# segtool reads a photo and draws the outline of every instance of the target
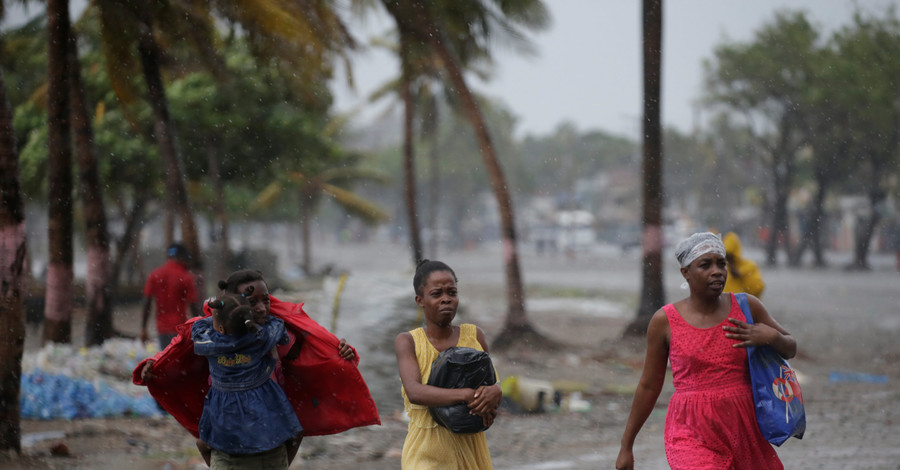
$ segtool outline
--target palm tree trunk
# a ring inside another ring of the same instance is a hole
[[[660,97],[662,18],[662,0],[644,0],[642,12],[644,37],[643,42],[644,113],[643,126],[644,143],[643,148],[643,191],[642,290],[636,318],[626,328],[625,335],[633,336],[646,334],[650,319],[655,311],[664,304],[664,294],[662,281],[662,243],[663,239],[662,226],[662,147],[660,109]]]
[[[207,150],[207,160],[209,172],[209,177],[216,192],[216,196],[213,209],[219,224],[218,236],[217,237],[219,258],[216,264],[215,272],[218,279],[226,279],[229,272],[228,263],[231,257],[229,237],[229,223],[226,209],[224,189],[222,184],[219,160],[217,149],[215,145],[209,144]]]
[[[415,154],[414,149],[414,118],[415,110],[410,88],[409,74],[404,64],[402,91],[402,97],[404,105],[404,192],[412,252],[413,263],[415,267],[422,258],[422,252],[421,233],[416,206]]]
[[[780,124],[780,135],[778,144],[773,153],[772,167],[774,187],[774,201],[772,227],[766,251],[768,265],[773,266],[777,264],[777,251],[780,246],[790,256],[790,237],[787,205],[790,191],[792,187],[794,168],[794,156],[795,148],[791,143],[792,127],[795,116],[791,113],[785,113]]]
[[[425,211],[426,217],[425,223],[431,235],[428,240],[428,246],[423,248],[426,257],[437,260],[439,239],[438,231],[440,187],[440,176],[439,171],[440,167],[438,146],[439,134],[439,107],[436,99],[433,94],[428,96],[422,105],[417,107],[422,117],[420,133],[422,140],[427,143],[429,168],[427,207]]]
[[[5,87],[2,68],[0,68],[0,192],[3,200],[0,204],[0,329],[3,333],[0,337],[0,450],[13,450],[17,453],[21,452],[20,406],[21,366],[25,340],[25,313],[23,303],[27,247],[26,238],[24,205],[19,183],[19,169],[11,113]]]
[[[48,265],[46,289],[44,340],[59,343],[71,343],[71,322],[73,299],[73,261],[72,232],[73,228],[72,201],[71,147],[68,54],[68,41],[71,39],[68,0],[47,0],[48,32],[48,126],[49,130],[48,149],[49,158],[48,179],[49,190],[48,203]]]
[[[774,181],[775,185],[774,192],[775,194],[773,211],[772,228],[767,246],[767,264],[773,266],[777,264],[777,253],[779,246],[789,251],[789,239],[788,216],[787,206],[789,194],[789,180],[779,168],[783,168],[783,164],[776,164]]]
[[[146,187],[142,186],[135,188],[134,200],[131,209],[126,216],[124,209],[122,209],[122,215],[125,220],[125,228],[121,237],[116,243],[116,255],[113,262],[111,278],[112,285],[111,292],[115,292],[120,282],[122,268],[129,254],[137,250],[138,236],[142,227],[144,219],[144,210],[150,195]]]
[[[498,204],[501,228],[501,237],[506,277],[506,288],[508,309],[503,331],[495,339],[495,345],[502,346],[512,343],[512,339],[525,335],[531,335],[535,333],[526,315],[524,290],[517,247],[517,239],[513,205],[508,186],[479,106],[471,92],[457,63],[450,52],[439,39],[435,33],[430,36],[431,47],[436,51],[442,60],[459,99],[477,138],[495,197]]]
[[[814,260],[814,266],[819,267],[825,267],[827,263],[824,258],[822,234],[823,221],[825,217],[824,203],[828,188],[828,184],[826,180],[822,178],[813,201],[814,211],[809,222],[810,226],[810,232],[811,244]]]
[[[311,233],[311,223],[310,219],[312,212],[311,207],[313,203],[312,199],[305,191],[300,190],[300,219],[302,242],[302,268],[307,276],[312,275]]]
[[[507,312],[504,328],[494,340],[493,345],[494,349],[504,349],[518,342],[540,342],[552,347],[553,343],[536,332],[529,322],[526,314],[524,291],[519,259],[512,197],[480,108],[465,80],[460,64],[443,39],[444,33],[429,14],[426,3],[411,1],[402,2],[390,1],[383,4],[395,20],[402,34],[412,34],[415,39],[429,45],[440,60],[463,110],[476,136],[498,207],[504,263],[506,275]]]
[[[154,132],[162,156],[165,163],[167,196],[169,197],[168,207],[174,210],[181,219],[181,239],[191,255],[191,269],[197,281],[197,290],[202,294],[205,290],[203,278],[203,262],[196,225],[187,195],[183,161],[177,149],[175,132],[170,119],[167,99],[161,75],[159,58],[161,53],[153,35],[152,18],[146,6],[138,5],[140,29],[139,53],[141,57],[142,69],[155,121]]]
[[[886,198],[887,194],[885,190],[880,187],[883,176],[883,170],[877,162],[873,162],[873,164],[870,175],[869,206],[870,208],[869,215],[861,220],[855,232],[854,249],[854,258],[852,264],[847,268],[858,270],[870,270],[868,259],[872,238],[882,218],[881,211],[877,209],[883,204]]]
[[[427,222],[431,235],[429,242],[429,256],[437,259],[439,246],[439,229],[438,225],[440,206],[439,200],[441,191],[440,178],[440,162],[439,160],[437,126],[434,126],[435,131],[428,136],[429,142],[429,183],[428,187],[429,195],[428,201],[429,205],[427,212],[428,216]]]
[[[87,109],[84,87],[81,78],[76,38],[72,37],[69,43],[69,58],[73,133],[75,137],[75,150],[80,170],[81,190],[86,228],[85,235],[87,247],[87,275],[85,289],[87,306],[85,340],[87,346],[100,345],[105,340],[113,336],[113,327],[110,283],[111,265],[107,224],[97,161],[94,150],[93,131]]]

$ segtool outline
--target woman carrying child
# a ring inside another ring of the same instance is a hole
[[[260,325],[253,321],[253,313],[249,306],[240,305],[240,298],[233,295],[226,295],[208,302],[215,314],[193,323],[191,331],[195,354],[207,357],[212,386],[207,393],[199,426],[200,441],[198,446],[211,468],[253,468],[288,469],[288,447],[294,447],[293,439],[301,432],[302,428],[283,390],[271,377],[278,359],[275,345],[288,343],[288,339],[283,320],[270,316]]]

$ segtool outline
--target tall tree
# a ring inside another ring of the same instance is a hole
[[[642,290],[636,319],[630,323],[626,329],[625,335],[642,335],[646,333],[651,316],[664,302],[664,294],[662,281],[662,247],[663,242],[662,223],[662,137],[660,115],[660,97],[662,38],[662,0],[644,0],[642,10],[643,36],[643,80],[644,84],[643,151],[643,170],[642,261]]]
[[[48,262],[45,309],[44,340],[59,343],[71,343],[71,320],[74,295],[73,281],[73,260],[72,167],[69,68],[69,42],[72,38],[68,0],[47,0],[48,34],[48,118],[49,140],[48,145],[49,159],[48,182],[49,187],[48,208]]]
[[[391,80],[372,94],[369,100],[374,101],[396,94],[403,105],[403,148],[404,200],[407,216],[412,258],[414,264],[423,259],[425,251],[422,240],[422,221],[419,216],[415,150],[418,135],[424,141],[429,143],[429,169],[432,177],[428,184],[429,196],[429,205],[426,211],[428,227],[434,235],[437,212],[436,201],[440,183],[435,179],[438,164],[436,143],[437,135],[437,99],[432,89],[436,81],[440,81],[440,64],[429,46],[420,42],[407,31],[399,29],[399,44],[389,46],[393,53],[397,54],[400,60],[400,78]],[[415,130],[417,121],[419,129],[418,134]],[[432,243],[437,237],[431,236]],[[433,244],[431,252],[435,252]]]
[[[415,103],[412,90],[412,83],[414,79],[414,73],[412,61],[413,45],[417,42],[412,35],[405,33],[401,28],[400,39],[401,85],[401,95],[404,106],[404,118],[403,127],[404,143],[403,147],[404,163],[404,192],[413,262],[416,266],[423,257],[423,252],[421,236],[420,222],[416,205],[415,152],[415,133],[414,129],[415,119]]]
[[[832,46],[817,52],[816,77],[808,91],[805,104],[809,109],[807,123],[807,144],[812,154],[813,195],[802,218],[798,232],[798,243],[793,247],[789,261],[790,266],[799,266],[807,249],[812,251],[814,266],[825,267],[823,231],[827,214],[825,208],[826,197],[835,187],[840,178],[852,172],[853,163],[850,154],[854,126],[850,119],[850,111],[855,105],[852,94],[842,93],[849,75],[856,75],[855,65],[841,56]]]
[[[27,252],[24,203],[19,184],[19,167],[13,128],[12,115],[7,97],[2,67],[0,67],[0,197],[0,284],[0,337],[0,450],[21,451],[20,407],[21,365],[25,341],[25,318],[23,299],[25,294],[23,283],[25,276]]]
[[[169,106],[162,77],[161,64],[161,51],[154,35],[153,18],[149,6],[138,0],[131,5],[137,18],[139,35],[138,52],[141,59],[142,70],[154,118],[154,134],[160,148],[160,153],[165,163],[165,173],[167,201],[170,214],[178,214],[181,222],[181,238],[191,255],[191,269],[198,280],[198,292],[204,292],[202,279],[203,261],[194,215],[188,197],[183,160],[177,145],[177,136],[169,112]]]
[[[332,1],[300,2],[277,0],[253,1],[200,1],[174,0],[159,2],[100,0],[104,28],[104,47],[107,52],[107,67],[118,96],[126,103],[134,94],[133,85],[122,73],[133,60],[132,47],[137,44],[143,73],[156,124],[154,134],[159,143],[160,153],[166,163],[167,191],[171,213],[177,211],[181,219],[182,238],[194,257],[195,271],[201,268],[199,245],[185,186],[184,162],[169,116],[167,98],[160,68],[162,62],[161,41],[173,46],[184,42],[200,53],[189,56],[197,58],[216,74],[221,74],[225,66],[212,46],[218,42],[217,25],[235,25],[231,33],[245,38],[261,64],[273,64],[281,71],[268,78],[293,85],[294,93],[310,106],[322,110],[331,105],[325,79],[331,76],[331,61],[354,43],[337,14]],[[190,69],[192,60],[185,60],[181,65]]]
[[[106,215],[98,165],[95,149],[92,124],[88,111],[85,88],[82,80],[78,55],[77,38],[73,37],[68,41],[71,96],[71,106],[75,151],[80,171],[81,194],[84,212],[85,236],[87,247],[87,276],[85,284],[85,294],[87,307],[85,341],[86,346],[94,346],[113,336],[112,305],[111,288],[112,262],[110,254]]]
[[[177,215],[180,220],[181,238],[191,255],[191,268],[197,280],[199,293],[204,291],[202,271],[203,261],[196,224],[187,193],[184,163],[178,148],[176,130],[172,124],[161,69],[162,52],[154,33],[154,8],[163,8],[167,5],[133,0],[118,1],[100,0],[99,4],[104,48],[107,54],[107,69],[111,82],[119,97],[126,106],[133,101],[133,85],[128,77],[123,77],[123,72],[130,69],[132,55],[128,47],[136,43],[140,67],[153,117],[154,127],[153,133],[163,160],[166,191],[167,220]],[[166,240],[172,241],[174,231],[167,221],[165,231]]]
[[[900,156],[900,89],[896,78],[900,72],[900,22],[892,8],[886,15],[865,17],[860,13],[855,14],[853,24],[835,34],[835,45],[843,58],[849,61],[854,74],[848,74],[841,91],[855,97],[850,117],[850,121],[854,132],[851,155],[868,198],[868,209],[858,216],[854,245],[854,257],[849,269],[869,269],[868,256],[873,236],[884,215],[886,202],[892,178],[896,178],[897,161]]]
[[[707,64],[707,83],[711,101],[745,117],[752,124],[747,128],[757,131],[758,144],[767,150],[763,157],[770,169],[771,177],[770,193],[771,215],[769,237],[766,248],[767,263],[777,263],[777,252],[780,247],[790,256],[788,208],[788,199],[794,183],[798,152],[806,143],[807,118],[804,98],[814,76],[810,59],[815,57],[818,33],[802,13],[779,13],[773,22],[757,32],[752,42],[741,44],[726,44],[715,49],[715,62]]]
[[[411,0],[383,0],[384,5],[401,32],[405,32],[423,44],[428,44],[441,61],[448,80],[456,92],[461,108],[474,129],[497,203],[500,218],[508,309],[504,328],[494,340],[495,347],[504,348],[519,340],[545,341],[543,337],[536,332],[528,320],[525,309],[525,298],[518,252],[517,234],[512,199],[506,179],[481,110],[467,83],[462,66],[474,56],[489,57],[486,40],[496,32],[493,27],[518,34],[516,24],[537,28],[542,27],[549,18],[544,5],[538,0],[504,1],[475,0],[460,2],[451,0],[431,2]]]

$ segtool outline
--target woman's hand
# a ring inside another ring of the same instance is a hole
[[[346,360],[352,360],[355,358],[355,354],[353,348],[347,343],[345,339],[341,338],[339,346],[339,353],[342,358]]]
[[[736,348],[745,348],[751,346],[756,346],[771,345],[781,337],[781,333],[770,326],[762,323],[748,324],[746,322],[733,318],[728,318],[729,322],[735,326],[724,326],[723,328],[726,332],[725,337],[742,341],[733,345]]]
[[[151,359],[148,359],[145,364],[141,370],[141,380],[144,382],[148,382],[155,378],[155,376],[152,371],[152,368],[155,361]]]
[[[634,470],[634,461],[633,450],[622,447],[618,455],[615,466],[616,470]]]
[[[502,391],[498,383],[493,385],[487,385],[479,386],[475,391],[473,395],[473,399],[468,402],[468,406],[471,414],[480,415],[478,416],[486,417],[492,413],[496,416],[496,410],[498,409],[502,399]]]

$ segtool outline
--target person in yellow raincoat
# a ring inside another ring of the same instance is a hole
[[[742,256],[742,247],[738,236],[733,232],[729,232],[724,236],[723,241],[726,251],[726,258],[728,273],[726,283],[723,290],[725,292],[739,293],[741,292],[750,294],[760,298],[765,288],[765,284],[758,266],[754,261],[747,259]]]

